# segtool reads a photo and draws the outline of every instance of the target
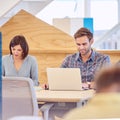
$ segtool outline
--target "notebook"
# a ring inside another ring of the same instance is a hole
[[[68,90],[74,91],[75,90],[82,90],[82,85],[81,78],[80,69],[78,68],[47,68],[47,77],[49,86],[49,90],[59,90],[63,91]]]

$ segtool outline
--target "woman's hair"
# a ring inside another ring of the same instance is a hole
[[[11,46],[12,47],[13,47],[17,45],[20,45],[23,51],[22,55],[22,59],[23,59],[27,56],[29,51],[29,47],[27,42],[24,36],[20,35],[16,35],[15,38],[14,36],[10,42],[9,46],[10,54],[12,54]]]
[[[120,85],[120,66],[114,66],[107,68],[103,70],[97,75],[96,74],[95,84],[96,88],[96,92],[101,92],[103,89],[108,88],[115,84]]]
[[[91,31],[86,28],[80,28],[74,35],[74,37],[75,39],[83,36],[87,36],[89,40],[90,41],[93,37],[93,33],[91,32],[89,32]]]

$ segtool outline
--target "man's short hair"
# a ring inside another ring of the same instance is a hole
[[[93,38],[93,34],[92,31],[91,33],[89,29],[85,28],[80,28],[74,35],[74,39],[84,36],[87,36],[89,40],[89,41]]]
[[[96,92],[99,92],[106,88],[107,88],[113,85],[113,84],[117,84],[120,85],[120,66],[113,66],[108,68],[107,68],[103,70],[97,75],[96,76],[95,80]]]

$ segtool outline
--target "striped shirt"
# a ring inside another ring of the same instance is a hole
[[[99,71],[102,67],[109,66],[110,64],[110,57],[106,55],[99,53],[95,51],[92,51],[92,53],[89,59],[85,62],[83,62],[80,56],[80,53],[78,52],[74,54],[68,55],[64,60],[61,66],[63,68],[80,68],[82,80],[83,84],[85,82],[90,82],[94,80],[95,73]]]

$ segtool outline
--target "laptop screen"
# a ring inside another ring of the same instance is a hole
[[[78,68],[47,68],[47,75],[49,87],[49,90],[64,90],[62,91],[67,90],[73,90],[71,91],[76,90],[82,90],[81,78],[80,69]]]

